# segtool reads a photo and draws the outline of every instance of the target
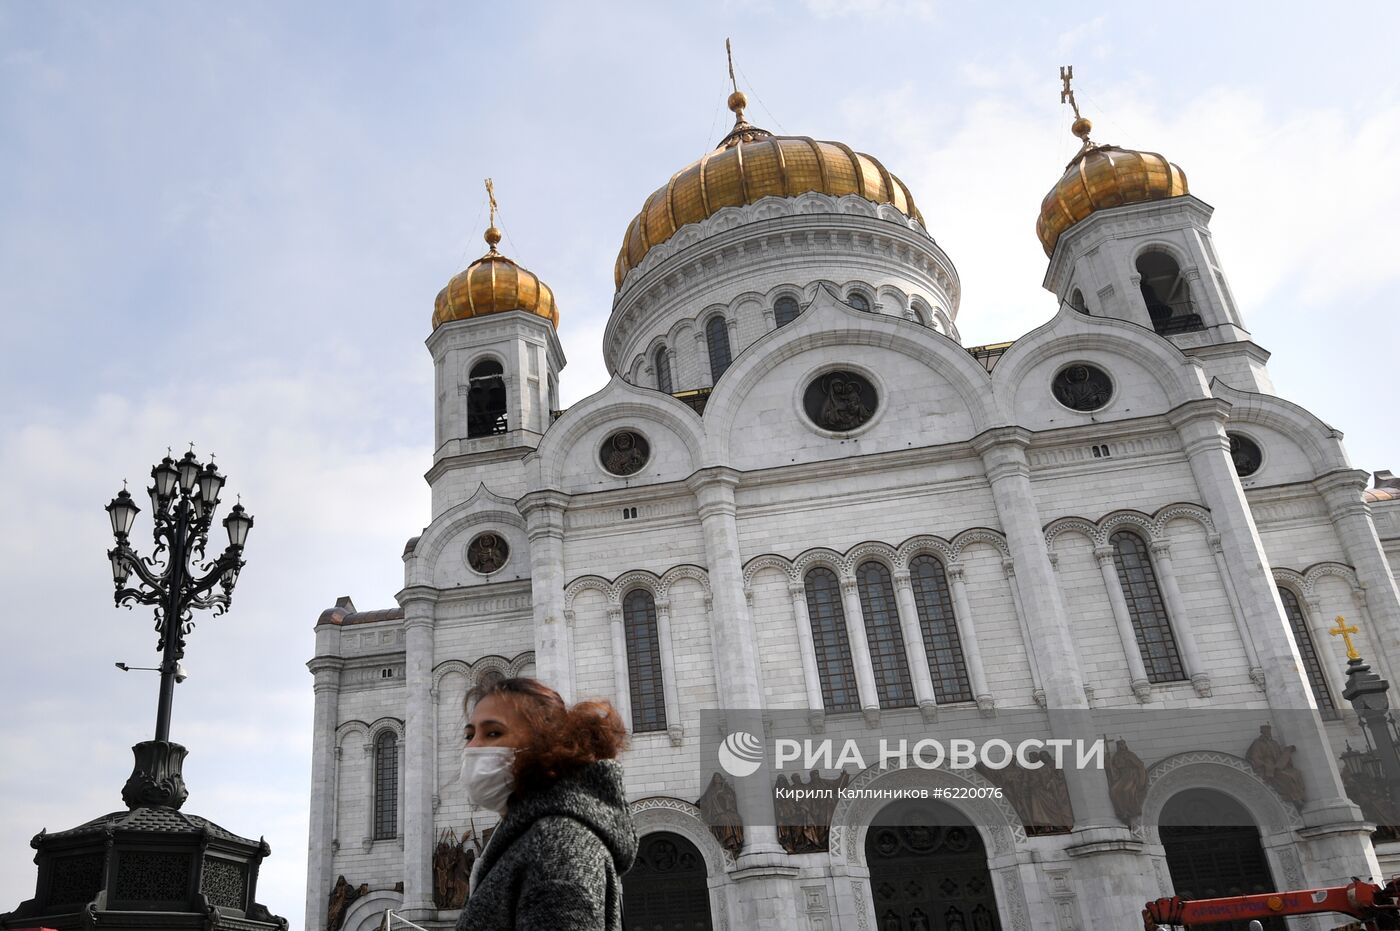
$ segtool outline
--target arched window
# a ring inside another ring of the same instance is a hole
[[[908,662],[904,647],[890,573],[885,565],[873,559],[859,566],[856,575],[868,645],[881,708],[911,707],[916,704]]]
[[[1184,680],[1186,677],[1146,544],[1138,535],[1129,531],[1118,531],[1111,536],[1116,568],[1135,632],[1138,647],[1150,682],[1157,683]]]
[[[796,299],[787,295],[777,298],[774,304],[774,313],[776,326],[781,327],[793,321],[800,313],[800,308]]]
[[[681,835],[669,832],[652,832],[640,838],[634,865],[623,877],[623,919],[625,927],[643,929],[683,929],[687,931],[712,931],[712,923],[705,861],[695,845]]]
[[[639,732],[665,730],[667,725],[655,602],[651,593],[643,588],[629,592],[623,602],[623,615],[632,717],[632,731]]]
[[[1186,899],[1216,898],[1277,892],[1261,842],[1259,829],[1247,810],[1236,800],[1220,791],[1204,788],[1191,788],[1174,794],[1163,807],[1159,821],[1159,832],[1174,893]],[[1222,931],[1245,931],[1246,921],[1211,924]],[[1282,918],[1265,919],[1266,931],[1285,931]]]
[[[915,557],[910,563],[911,582],[919,621],[934,687],[936,700],[940,703],[971,701],[973,697],[956,623],[946,572],[942,562],[935,557],[926,554]]]
[[[468,439],[507,432],[507,415],[506,392],[502,365],[494,360],[484,360],[473,367],[470,372],[467,399],[467,417]]]
[[[1165,335],[1203,329],[1202,321],[1191,299],[1189,285],[1176,260],[1163,251],[1149,251],[1138,257],[1135,265],[1140,277],[1140,290],[1156,332]]]
[[[384,730],[376,739],[374,745],[374,816],[373,833],[374,839],[392,839],[397,836],[398,820],[398,750],[396,733]]]
[[[1288,588],[1279,585],[1278,591],[1293,632],[1310,686],[1317,706],[1320,710],[1329,711],[1335,710],[1335,705],[1330,694],[1316,649],[1307,627],[1306,620],[1296,595]]]
[[[1071,293],[1070,303],[1073,308],[1080,313],[1088,315],[1087,303],[1081,290],[1076,287]]]
[[[665,345],[656,349],[653,359],[657,382],[657,386],[660,391],[670,394],[674,392],[673,380],[667,351]]]
[[[922,326],[930,326],[930,315],[922,305],[918,304],[914,304],[911,308],[911,314],[914,322]]]
[[[706,326],[706,334],[711,371],[713,381],[717,382],[732,360],[731,356],[727,324],[722,316],[716,315],[710,319]]]
[[[804,585],[823,697],[824,709],[829,712],[858,711],[860,704],[838,579],[830,569],[818,566],[805,575]]]
[[[872,308],[869,300],[863,293],[856,291],[852,291],[847,297],[846,301],[850,306],[859,311],[866,312],[870,312]]]

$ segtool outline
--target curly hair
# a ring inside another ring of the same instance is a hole
[[[569,707],[555,690],[533,678],[518,677],[489,680],[471,689],[464,700],[464,711],[486,697],[497,696],[508,702],[527,724],[530,732],[528,743],[516,751],[513,770],[517,792],[527,793],[545,788],[562,776],[599,760],[616,758],[627,746],[627,730],[617,709],[607,700],[586,700]]]

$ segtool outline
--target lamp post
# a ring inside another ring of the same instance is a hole
[[[113,573],[116,605],[153,604],[162,657],[155,741],[168,741],[172,702],[178,662],[184,655],[185,637],[193,628],[192,610],[212,608],[216,617],[227,610],[239,571],[244,564],[241,553],[254,520],[238,502],[223,521],[230,544],[212,561],[204,562],[209,532],[225,479],[211,462],[201,466],[192,449],[176,464],[169,455],[153,468],[150,495],[156,547],[151,557],[141,557],[129,546],[129,533],[140,510],[125,488],[106,506],[117,545],[107,552]],[[137,577],[134,585],[128,584],[133,574]]]
[[[1397,734],[1387,695],[1391,684],[1371,670],[1353,644],[1350,635],[1358,632],[1356,625],[1348,625],[1342,617],[1337,617],[1337,626],[1328,632],[1342,637],[1346,645],[1348,660],[1344,698],[1350,703],[1357,715],[1365,745],[1365,751],[1354,750],[1349,744],[1341,757],[1343,782],[1349,789],[1354,787],[1364,814],[1376,823],[1382,833],[1392,837],[1400,828],[1400,734]]]

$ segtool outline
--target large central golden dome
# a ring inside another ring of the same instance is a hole
[[[907,187],[874,157],[854,151],[843,143],[819,141],[800,136],[778,136],[748,123],[743,117],[744,95],[737,91],[729,97],[729,107],[737,114],[734,128],[713,151],[673,175],[670,181],[652,194],[628,227],[615,267],[615,282],[619,290],[628,272],[640,264],[649,250],[671,238],[682,226],[705,219],[725,207],[751,204],[766,196],[793,197],[812,191],[834,196],[854,194],[878,204],[888,203],[920,223],[924,222]]]

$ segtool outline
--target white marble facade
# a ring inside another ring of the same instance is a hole
[[[905,602],[911,557],[939,553],[948,570],[975,703],[987,713],[1034,707],[1301,708],[1312,702],[1276,587],[1286,585],[1303,605],[1334,694],[1340,696],[1344,650],[1324,629],[1340,614],[1359,625],[1358,647],[1392,682],[1400,669],[1400,602],[1392,569],[1400,549],[1400,502],[1363,495],[1367,476],[1349,465],[1337,431],[1271,389],[1264,350],[1251,341],[1209,237],[1210,207],[1192,195],[1098,211],[1062,236],[1045,277],[1060,311],[997,354],[971,352],[958,341],[959,282],[951,261],[918,222],[858,197],[811,194],[725,209],[655,248],[621,285],[603,346],[612,381],[553,419],[562,351],[549,321],[519,311],[444,324],[427,341],[437,373],[437,452],[431,467],[432,519],[404,551],[405,585],[395,610],[358,612],[347,600],[320,617],[313,661],[316,698],[307,931],[323,931],[327,896],[338,875],[373,891],[351,907],[345,929],[373,928],[387,905],[428,927],[448,926],[456,913],[433,909],[430,859],[439,831],[491,823],[468,809],[453,785],[465,690],[488,672],[536,675],[572,699],[601,695],[630,708],[622,603],[630,590],[646,588],[656,601],[667,729],[636,734],[624,761],[639,830],[680,833],[703,855],[715,929],[877,928],[864,842],[875,805],[842,805],[827,853],[785,854],[771,828],[751,828],[737,857],[722,848],[698,818],[698,720],[702,708],[824,709],[803,593],[803,572],[826,564],[844,581],[850,622],[854,567],[865,558],[886,563]],[[1130,829],[1112,816],[1103,782],[1076,787],[1076,830],[1029,838],[1004,806],[978,817],[1002,929],[1117,930],[1139,926],[1143,901],[1172,891],[1151,816],[1178,790],[1208,786],[1230,794],[1256,817],[1273,876],[1285,887],[1325,885],[1379,873],[1366,825],[1342,793],[1335,762],[1347,725],[1336,721],[1288,734],[1309,791],[1301,811],[1287,805],[1236,755],[1207,753],[1160,758],[1137,746],[1150,770],[1147,828]],[[1188,676],[1167,684],[1147,681],[1112,568],[1109,534],[1129,525],[1147,540]],[[1170,253],[1187,279],[1204,328],[1168,337],[1155,334],[1139,291],[1134,259],[1147,249]],[[862,373],[878,390],[876,415],[853,432],[823,430],[802,413],[802,387],[833,366]],[[508,432],[468,439],[464,410],[466,372],[484,356],[504,365]],[[373,839],[374,751],[383,732],[395,734],[400,792],[396,836]],[[1090,362],[1113,378],[1112,400],[1091,414],[1069,409],[1051,396],[1051,378],[1072,362]],[[645,436],[651,456],[639,473],[619,478],[600,467],[599,444],[619,428]],[[501,536],[511,552],[503,568],[484,576],[469,567],[465,549],[484,530]],[[734,362],[714,380],[704,334],[714,314],[726,321]],[[862,710],[879,709],[860,625],[850,624]],[[658,389],[657,353],[665,355],[675,392],[713,388],[702,414]],[[1264,454],[1257,472],[1237,477],[1226,431],[1252,439]],[[774,304],[789,295],[805,309],[792,323],[776,326]],[[927,674],[914,670],[920,704],[937,705]],[[860,778],[894,785],[907,774],[870,772]]]

